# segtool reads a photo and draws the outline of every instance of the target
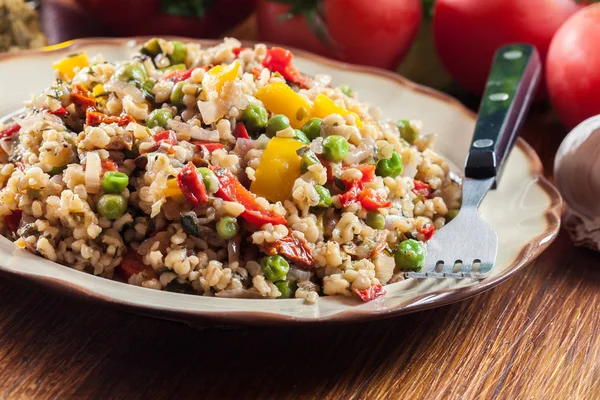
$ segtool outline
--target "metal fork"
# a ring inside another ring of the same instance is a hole
[[[499,181],[503,165],[514,143],[535,93],[541,73],[541,64],[537,50],[529,44],[514,44],[502,47],[496,53],[483,97],[471,146],[467,158],[465,169],[465,176],[462,181],[462,205],[458,214],[448,225],[436,232],[427,245],[427,255],[422,269],[417,272],[408,272],[404,275],[409,278],[484,278],[491,270],[497,257],[498,239],[496,232],[480,216],[478,212],[479,205],[489,190],[494,188]]]

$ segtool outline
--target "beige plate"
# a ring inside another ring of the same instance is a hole
[[[5,238],[0,237],[0,272],[6,275],[22,278],[65,293],[153,316],[171,319],[226,324],[284,324],[314,322],[352,322],[392,316],[440,306],[468,298],[498,285],[524,267],[543,251],[555,237],[559,228],[561,199],[557,191],[542,175],[542,166],[536,154],[526,142],[519,139],[508,161],[498,189],[488,194],[481,207],[482,214],[499,235],[499,255],[491,275],[483,280],[407,280],[386,286],[387,295],[369,303],[362,303],[353,298],[323,297],[314,305],[305,304],[301,299],[277,300],[226,299],[163,292],[132,286],[83,273],[49,261],[19,249]],[[311,74],[324,73],[333,76],[334,85],[347,83],[366,101],[381,108],[385,117],[424,120],[425,131],[438,133],[437,149],[455,165],[463,165],[474,126],[475,116],[456,100],[433,90],[416,85],[393,73],[366,67],[350,66],[296,50],[295,62],[301,70]],[[49,49],[0,56],[0,94],[0,116],[22,107],[22,101],[50,84],[53,78],[51,63],[58,58],[77,51],[85,51],[92,55],[100,52],[109,60],[126,60],[141,39],[85,39],[71,42]]]

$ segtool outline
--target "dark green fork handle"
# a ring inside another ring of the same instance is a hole
[[[504,162],[513,146],[535,93],[541,74],[541,64],[539,55],[535,47],[528,44],[511,44],[501,48],[496,52],[490,74],[483,97],[475,130],[465,167],[465,174],[467,178],[481,179],[494,177],[499,180]]]

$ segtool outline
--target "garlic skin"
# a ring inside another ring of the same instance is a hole
[[[557,152],[554,164],[554,177],[555,183],[568,207],[563,218],[563,222],[576,245],[588,247],[600,251],[600,115],[586,120],[573,129],[564,139]]]

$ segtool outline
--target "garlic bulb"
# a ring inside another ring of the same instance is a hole
[[[565,213],[563,221],[575,244],[600,250],[600,115],[588,119],[580,124],[569,133],[561,144],[555,157],[554,170],[555,183],[568,207]]]

